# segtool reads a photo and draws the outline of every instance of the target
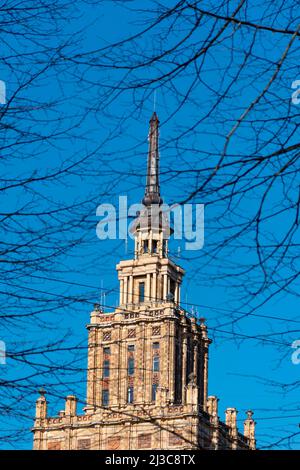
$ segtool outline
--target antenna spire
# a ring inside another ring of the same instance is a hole
[[[153,204],[161,204],[162,200],[160,196],[159,175],[159,153],[158,149],[159,127],[159,120],[157,115],[155,111],[154,111],[150,120],[149,137],[149,147],[148,156],[147,175],[145,193],[145,195],[142,202],[145,206],[149,206]]]

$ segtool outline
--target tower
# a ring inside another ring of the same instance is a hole
[[[218,399],[213,396],[208,397],[208,350],[211,342],[207,335],[207,328],[203,319],[198,319],[181,308],[180,293],[184,270],[171,259],[168,249],[169,235],[172,231],[167,215],[163,209],[159,180],[159,121],[155,112],[150,119],[149,144],[146,184],[142,211],[138,214],[133,229],[135,247],[133,259],[121,261],[117,266],[120,289],[120,302],[114,312],[105,312],[97,306],[93,309],[88,327],[87,401],[82,414],[77,414],[76,397],[72,395],[67,396],[65,409],[56,418],[47,417],[47,403],[44,392],[37,402],[37,411],[34,429],[34,449],[41,449],[241,449],[255,448],[254,421],[249,413],[245,425],[245,435],[239,434],[236,424],[236,410],[230,407],[226,412],[226,424],[220,421],[218,415]]]

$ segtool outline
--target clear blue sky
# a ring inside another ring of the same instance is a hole
[[[132,92],[115,97],[105,114],[100,105],[108,82],[117,77],[100,67],[85,71],[87,77],[98,85],[70,81],[62,84],[63,93],[55,77],[50,76],[40,83],[39,89],[31,90],[32,98],[46,94],[49,98],[61,93],[68,97],[64,111],[67,115],[90,106],[95,108],[78,127],[76,132],[78,140],[63,136],[56,148],[48,146],[41,157],[16,162],[16,174],[22,174],[32,168],[42,172],[54,167],[67,156],[71,160],[76,156],[94,148],[99,143],[108,139],[81,174],[70,174],[67,186],[63,183],[44,185],[43,196],[59,202],[79,201],[91,195],[96,198],[88,207],[90,224],[84,236],[85,240],[79,247],[58,261],[51,273],[37,272],[43,279],[28,280],[20,278],[20,282],[39,290],[61,295],[85,295],[84,300],[54,313],[46,312],[42,319],[52,327],[45,330],[41,324],[32,322],[23,334],[27,342],[57,338],[62,330],[68,334],[65,345],[81,344],[84,349],[87,341],[86,325],[93,303],[100,300],[100,287],[112,292],[105,297],[107,306],[116,306],[118,284],[115,266],[119,260],[132,254],[132,241],[126,250],[123,241],[105,242],[96,238],[96,206],[101,203],[116,203],[118,196],[127,194],[131,203],[139,203],[142,197],[146,165],[148,122],[153,110],[153,88],[136,93],[137,103],[145,92],[144,105],[134,104]],[[292,295],[279,296],[234,326],[226,326],[229,316],[240,303],[235,287],[210,279],[220,273],[214,264],[206,265],[198,253],[184,254],[177,262],[187,270],[182,299],[189,309],[194,305],[198,314],[206,318],[212,343],[210,350],[209,377],[209,394],[220,397],[220,418],[224,419],[224,408],[235,406],[239,411],[239,425],[241,430],[246,409],[252,409],[256,420],[258,447],[265,447],[279,441],[278,448],[286,448],[287,443],[296,450],[300,448],[299,436],[286,440],[287,436],[297,433],[300,420],[298,389],[287,392],[285,387],[275,387],[275,383],[291,383],[299,379],[300,367],[291,363],[291,342],[299,338],[299,301]],[[218,87],[217,66],[225,67],[228,54],[225,47],[209,57],[202,83],[192,94],[196,105],[185,106],[173,115],[177,107],[176,96],[165,87],[156,87],[156,109],[161,122],[161,189],[166,203],[181,200],[190,192],[189,180],[168,172],[168,168],[181,169],[192,168],[204,164],[210,152],[220,153],[227,122],[204,122],[191,142],[190,137],[183,141],[186,148],[178,149],[172,143],[185,124],[199,118],[199,102],[203,116],[215,97],[206,84]],[[86,5],[78,18],[69,24],[70,29],[84,26],[80,47],[86,50],[95,49],[133,34],[142,27],[143,14],[133,12],[136,2],[127,2],[128,10],[111,1],[97,6]],[[86,350],[82,349],[76,355],[76,366],[82,367],[80,372],[69,373],[65,383],[49,389],[50,414],[56,414],[64,405],[62,397],[69,391],[84,399],[85,385]],[[32,407],[25,412],[20,407],[21,422],[12,418],[8,426],[12,433],[22,431],[22,438],[15,444],[17,448],[30,449],[32,445],[30,430],[34,413],[34,398],[37,381],[32,382]],[[242,76],[235,90],[238,106],[234,98],[223,107],[229,106],[228,122],[236,117],[235,112],[254,96],[258,82],[251,87],[243,89],[248,77]],[[205,248],[209,249],[215,230],[214,224],[219,208],[209,204],[205,208]],[[10,377],[23,377],[27,367],[14,361],[12,369],[9,357],[6,366],[0,366],[0,372]],[[251,261],[255,253],[238,251],[223,263]],[[9,351],[19,339],[14,329],[10,328],[2,334]],[[4,200],[6,207],[15,207],[22,196],[25,201],[29,194],[13,193]],[[237,155],[252,134],[246,130],[231,150]],[[288,85],[278,92],[288,106],[290,94],[288,86],[293,77],[288,75],[282,79]],[[13,91],[14,83],[5,67],[2,72],[7,83],[8,97]],[[251,211],[255,206],[255,199],[241,204],[240,211]],[[187,77],[178,79],[178,93],[189,84]],[[51,355],[51,360],[62,361],[63,351]],[[264,333],[271,334],[263,344],[258,337]],[[116,129],[115,124],[122,115],[125,123]],[[177,255],[177,243],[172,243],[172,256]],[[2,419],[1,428],[5,433],[8,420]],[[32,143],[32,153],[37,152],[37,147]],[[296,330],[286,335],[277,332]],[[0,448],[7,448],[6,444],[0,441]],[[196,202],[204,202],[199,194]],[[86,141],[80,140],[81,136],[89,137]],[[107,138],[113,130],[113,139]],[[46,377],[42,385],[48,386]],[[225,78],[229,80],[232,69]],[[281,44],[278,40],[277,46],[280,51]],[[194,150],[189,154],[189,145]],[[137,50],[137,57],[143,50]]]

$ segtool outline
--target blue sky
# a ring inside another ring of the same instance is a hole
[[[82,348],[75,353],[74,362],[78,370],[70,371],[59,385],[59,375],[55,377],[56,387],[51,382],[51,377],[38,378],[31,384],[32,407],[25,412],[19,402],[13,403],[16,409],[20,406],[20,419],[5,417],[1,420],[1,432],[21,433],[21,439],[10,447],[30,449],[32,445],[30,430],[34,413],[34,396],[38,385],[44,385],[49,392],[50,414],[56,414],[63,406],[63,397],[68,390],[84,400],[87,332],[85,328],[93,303],[101,300],[101,288],[107,291],[106,304],[108,309],[115,306],[118,300],[118,284],[115,266],[120,259],[131,258],[133,248],[131,240],[127,248],[123,241],[100,241],[96,236],[96,207],[102,203],[116,204],[119,195],[127,195],[130,203],[139,203],[142,197],[146,166],[148,123],[153,110],[154,90],[156,90],[156,108],[161,124],[161,191],[166,203],[181,201],[199,184],[188,171],[214,164],[224,145],[224,136],[243,108],[249,103],[269,78],[263,74],[255,78],[256,69],[265,62],[259,57],[238,78],[231,92],[210,119],[205,118],[216,98],[216,90],[224,90],[238,71],[243,46],[230,65],[230,46],[239,49],[239,42],[232,44],[229,39],[208,57],[198,86],[194,88],[188,104],[178,108],[178,99],[193,79],[192,70],[176,79],[176,92],[164,84],[146,87],[134,93],[129,91],[116,96],[108,105],[107,86],[119,77],[121,72],[109,71],[103,66],[83,68],[84,83],[71,73],[62,71],[61,76],[47,75],[39,81],[39,87],[29,88],[27,99],[64,97],[64,101],[56,108],[66,116],[66,123],[77,123],[71,137],[67,132],[61,136],[55,146],[46,143],[40,152],[40,144],[26,145],[27,158],[21,158],[14,162],[11,169],[17,177],[35,171],[42,173],[56,168],[64,161],[72,162],[89,152],[95,152],[85,165],[62,181],[52,181],[38,188],[43,198],[36,196],[36,208],[58,205],[92,199],[84,208],[89,222],[63,235],[64,240],[83,236],[82,243],[58,259],[49,271],[37,270],[35,278],[20,274],[18,286],[55,295],[79,297],[71,306],[41,315],[46,328],[38,321],[30,321],[24,332],[20,324],[5,330],[1,337],[6,343],[8,351],[19,345],[20,337],[29,343],[56,339],[66,333],[65,346],[81,343]],[[226,212],[216,194],[198,194],[193,202],[205,203],[205,244],[202,253],[183,252],[178,259],[178,242],[171,243],[171,255],[187,272],[182,294],[183,306],[206,318],[211,338],[209,372],[209,393],[220,398],[220,418],[224,419],[224,408],[235,406],[239,411],[239,425],[241,430],[246,410],[252,408],[257,424],[258,447],[263,448],[278,442],[278,448],[300,448],[299,436],[286,439],[298,431],[299,416],[298,391],[276,385],[296,382],[299,378],[300,367],[291,363],[292,341],[299,339],[299,301],[293,292],[279,295],[235,324],[230,324],[231,316],[246,313],[262,299],[254,296],[243,305],[243,288],[248,294],[260,275],[237,282],[219,277],[223,269],[233,273],[236,267],[250,264],[256,256],[255,250],[232,247],[214,262],[207,255],[215,243],[247,214],[255,211],[260,190],[252,190],[231,213]],[[78,48],[85,50],[96,49],[125,38],[142,28],[147,14],[133,11],[137,3],[100,2],[99,6],[80,6],[78,18],[68,24],[66,31],[83,27]],[[276,88],[276,111],[267,101],[258,112],[270,116],[286,112],[290,106],[290,82],[297,78],[293,67],[285,67],[280,78],[281,89]],[[250,153],[254,136],[252,127],[245,125],[231,144],[230,151],[234,156]],[[256,49],[257,55],[269,60],[278,52],[279,57],[286,40],[276,37]],[[9,193],[4,199],[6,210],[17,208],[21,202],[32,201],[32,193],[21,189]],[[27,371],[27,366],[8,358],[6,366],[0,368],[5,377],[22,378]],[[136,51],[137,58],[154,49],[160,51],[164,44],[155,42],[155,34],[139,41]],[[293,216],[288,212],[269,224],[268,231],[280,238],[280,233]],[[182,138],[180,148],[175,139],[187,125],[200,120],[196,133]],[[6,80],[8,97],[13,93],[17,72],[11,78],[11,72],[3,67],[1,79]],[[281,202],[277,187],[270,195],[268,210]],[[66,352],[58,351],[49,356],[53,362],[63,363]],[[136,72],[136,79],[145,79],[158,69]],[[275,122],[273,129],[263,129],[261,140],[268,138],[268,132],[279,132]],[[202,30],[195,33],[197,41],[207,32],[204,25]],[[33,217],[34,230],[44,230]],[[54,235],[47,243],[59,243],[60,238]],[[253,234],[249,232],[244,238],[251,245]],[[268,145],[268,151],[276,150],[276,141]],[[161,65],[161,70],[168,70],[169,63]],[[249,44],[250,38],[245,36],[244,48]],[[7,443],[0,441],[0,448],[7,448]],[[177,38],[168,36],[169,45]],[[80,215],[74,209],[74,221]],[[53,115],[45,112],[45,120]],[[276,21],[284,22],[284,15]],[[42,121],[36,128],[43,129]],[[188,172],[177,175],[177,170]],[[289,142],[297,141],[295,135]],[[78,119],[84,113],[85,120]],[[30,202],[31,211],[35,205]]]

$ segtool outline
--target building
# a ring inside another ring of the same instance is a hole
[[[60,412],[57,417],[48,417],[46,396],[43,391],[37,401],[34,428],[34,450],[100,449],[104,450],[147,449],[241,449],[250,450],[255,449],[255,424],[250,410],[244,424],[244,436],[237,429],[237,412],[235,408],[226,409],[225,424],[218,418],[218,399],[214,396],[208,396],[208,350],[211,342],[207,335],[207,329],[203,319],[199,321],[180,307],[180,293],[184,270],[173,262],[168,255],[168,233],[170,229],[166,217],[158,211],[150,212],[153,207],[157,209],[162,203],[159,184],[158,119],[155,112],[150,121],[148,167],[143,211],[139,214],[133,230],[135,241],[135,259],[121,261],[117,266],[120,288],[120,306],[112,313],[106,313],[97,305],[91,315],[89,324],[87,386],[87,399],[83,414],[77,414],[77,398],[71,394],[66,398],[65,410]]]

